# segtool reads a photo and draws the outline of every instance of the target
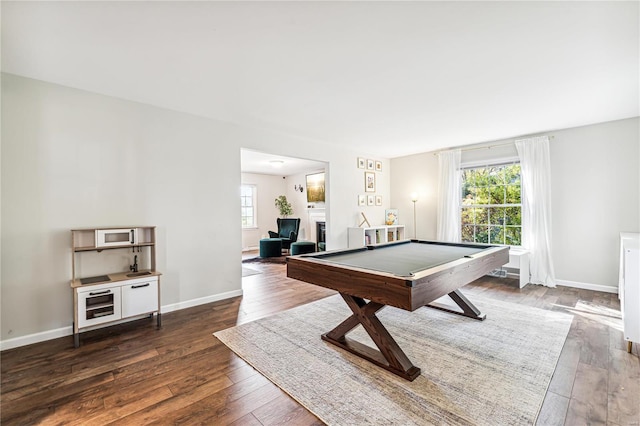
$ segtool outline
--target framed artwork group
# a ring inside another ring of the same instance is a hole
[[[362,195],[358,195],[358,206],[382,206],[382,195],[375,195],[376,189],[376,172],[382,172],[382,162],[377,160],[367,159],[358,156],[357,161],[357,168],[366,170],[364,173],[364,190],[366,194]]]
[[[381,172],[382,170],[382,162],[380,161],[362,158],[363,157],[358,157],[357,161],[357,165],[359,169],[374,170],[372,171]]]
[[[382,196],[380,195],[373,195],[369,194],[371,195],[358,195],[358,206],[381,206],[382,204]]]

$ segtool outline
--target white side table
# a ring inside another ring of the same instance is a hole
[[[529,256],[530,252],[525,249],[515,248],[511,248],[509,252],[509,263],[505,265],[505,267],[519,269],[519,288],[523,288],[527,283],[528,285],[530,279]]]

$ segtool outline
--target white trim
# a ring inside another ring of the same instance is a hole
[[[73,326],[68,326],[60,328],[31,334],[0,341],[0,351],[6,350],[68,336],[73,336]],[[241,289],[205,297],[168,305],[161,306],[161,313],[166,313],[217,301],[244,295]],[[70,340],[70,345],[73,343]]]
[[[74,327],[70,326],[27,335],[0,341],[0,350],[4,351],[5,350],[28,345],[67,336],[72,336]],[[70,346],[72,343],[70,340]]]
[[[610,286],[598,284],[584,283],[566,280],[556,279],[556,283],[558,286],[562,286],[583,289],[616,294],[618,293],[618,288],[615,286]]]
[[[520,164],[520,160],[518,156],[510,156],[508,157],[497,157],[493,159],[489,159],[473,161],[461,162],[460,166],[460,170],[472,168],[477,168],[485,166],[493,166],[505,164],[516,163]]]
[[[243,295],[243,291],[241,290],[236,290],[204,297],[190,300],[169,305],[162,306],[162,314],[188,308],[198,306],[204,304],[226,299]]]

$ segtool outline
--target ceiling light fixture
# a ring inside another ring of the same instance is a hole
[[[273,160],[269,161],[270,165],[275,168],[281,168],[284,163],[284,161],[282,160]]]

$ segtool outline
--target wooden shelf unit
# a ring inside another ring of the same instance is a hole
[[[107,325],[130,318],[156,314],[158,329],[161,325],[160,274],[156,269],[156,235],[154,226],[135,226],[131,227],[108,227],[75,229],[71,230],[72,260],[72,276],[70,284],[73,294],[73,330],[75,347],[79,347],[79,335],[81,331]],[[94,277],[78,277],[77,262],[76,257],[88,252],[100,252],[104,250],[130,250],[134,253],[142,253],[142,249],[149,251],[148,263],[151,268],[137,271],[110,272]],[[129,243],[108,243],[100,244],[99,237],[110,230],[129,230],[136,238]]]

